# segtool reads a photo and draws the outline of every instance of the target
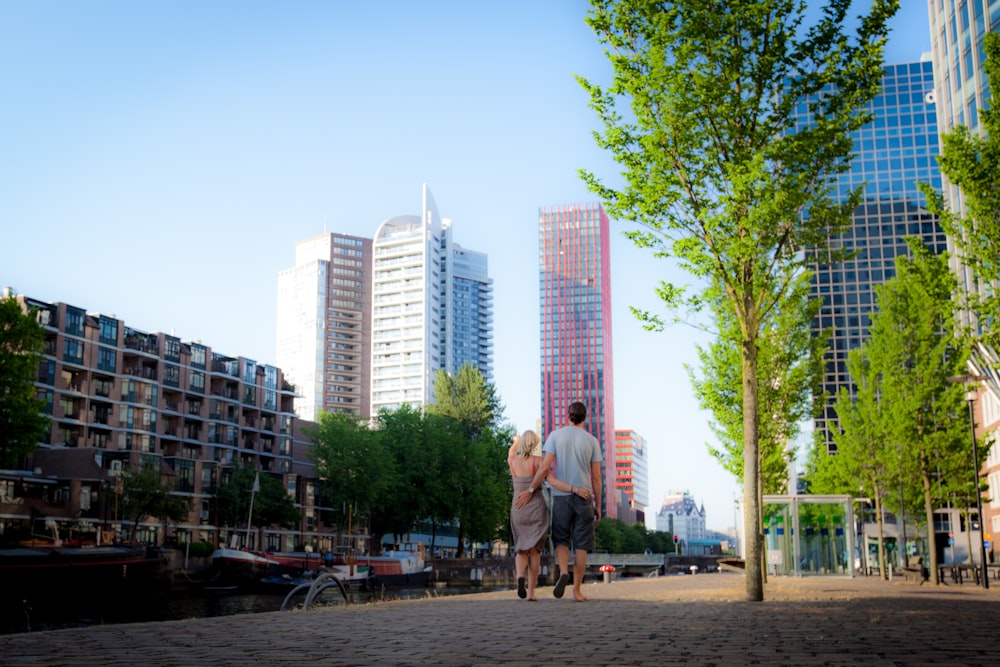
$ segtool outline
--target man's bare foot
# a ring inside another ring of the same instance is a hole
[[[574,600],[577,602],[584,602],[589,600],[590,599],[581,593],[574,593]]]

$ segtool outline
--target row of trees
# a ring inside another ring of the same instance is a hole
[[[502,410],[493,388],[472,364],[464,364],[454,376],[438,370],[433,383],[434,401],[423,411],[405,406],[393,411],[382,411],[371,423],[346,414],[321,413],[315,431],[310,434],[325,504],[333,509],[335,523],[346,527],[354,516],[366,518],[371,535],[409,533],[421,522],[430,521],[434,536],[438,526],[454,526],[458,533],[458,556],[464,555],[464,542],[491,541],[506,530],[510,504],[510,484],[505,455],[514,434],[511,427],[501,424]]]
[[[597,550],[618,554],[636,554],[648,551],[658,554],[663,554],[677,551],[671,533],[660,531],[650,531],[641,523],[636,523],[629,525],[618,519],[610,519],[604,518],[597,525],[595,531],[595,545]]]
[[[962,373],[968,358],[968,337],[959,335],[956,302],[951,298],[958,285],[944,255],[936,256],[916,241],[910,242],[911,257],[899,257],[896,263],[897,277],[876,288],[878,309],[873,313],[869,340],[849,353],[848,367],[856,392],[841,391],[835,402],[840,428],[834,435],[838,454],[828,455],[817,446],[810,464],[810,490],[819,493],[850,493],[872,498],[878,524],[879,568],[884,578],[887,574],[882,524],[887,497],[894,497],[893,507],[913,516],[924,516],[922,523],[928,530],[929,569],[937,584],[937,553],[933,543],[934,510],[948,503],[963,509],[975,504],[972,452],[968,446],[968,427],[964,399],[965,387],[948,379]]]
[[[957,249],[959,262],[972,278],[970,285],[960,284],[949,269],[947,256],[931,257],[925,249],[911,243],[912,258],[897,259],[897,277],[878,290],[878,311],[873,315],[870,341],[849,356],[850,375],[857,388],[855,395],[838,395],[836,407],[842,430],[837,439],[838,456],[816,456],[812,462],[814,489],[852,492],[858,489],[873,499],[879,524],[879,566],[885,577],[886,568],[881,521],[885,505],[922,517],[928,540],[929,569],[934,582],[938,584],[937,555],[934,545],[933,508],[949,505],[962,509],[968,525],[970,508],[978,506],[977,487],[985,493],[969,443],[963,394],[969,387],[951,382],[965,374],[970,358],[978,368],[995,367],[1000,360],[995,351],[1000,331],[1000,298],[996,289],[1000,279],[1000,195],[995,182],[1000,169],[1000,112],[992,104],[980,111],[980,135],[961,126],[943,136],[939,166],[950,182],[960,189],[965,205],[964,215],[946,208],[941,194],[921,183],[921,189]],[[991,92],[1000,86],[1000,35],[989,33],[984,40],[985,71]]]

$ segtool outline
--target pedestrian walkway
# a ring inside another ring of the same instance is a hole
[[[216,618],[106,626],[0,636],[0,664],[9,667],[64,665],[124,666],[321,665],[682,665],[907,666],[1000,666],[1000,583],[987,591],[969,584],[934,586],[864,577],[855,579],[772,577],[765,586],[765,602],[746,603],[743,575],[723,573],[612,581],[585,585],[588,603],[575,603],[570,595],[554,600],[551,587],[539,588],[537,603],[519,599],[513,591],[435,597],[429,590],[428,598]]]

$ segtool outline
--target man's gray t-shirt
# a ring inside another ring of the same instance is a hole
[[[585,487],[592,490],[591,463],[602,461],[599,441],[584,429],[577,426],[565,426],[554,431],[548,436],[542,450],[543,454],[551,452],[554,456],[556,465],[555,477],[573,486]],[[553,495],[570,495],[570,493],[553,489]]]

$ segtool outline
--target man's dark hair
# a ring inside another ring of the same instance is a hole
[[[587,411],[586,406],[580,402],[574,402],[569,405],[568,412],[568,417],[572,424],[577,425],[582,423],[586,419]]]

